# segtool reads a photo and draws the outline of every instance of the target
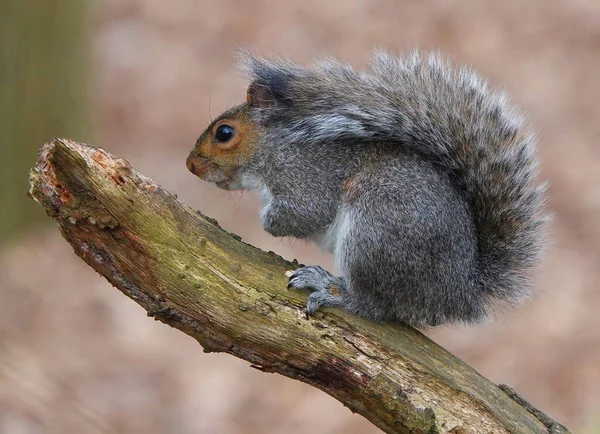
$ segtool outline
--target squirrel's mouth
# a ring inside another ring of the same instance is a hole
[[[224,166],[220,166],[213,161],[196,156],[190,156],[187,160],[187,164],[188,170],[201,179],[205,181],[214,183],[218,188],[226,190],[238,190],[242,188],[237,176],[237,172],[236,168]]]

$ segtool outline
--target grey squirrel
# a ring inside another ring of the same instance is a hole
[[[419,327],[482,321],[498,304],[516,304],[530,294],[530,273],[542,250],[546,225],[544,184],[535,180],[539,163],[533,134],[524,127],[522,118],[508,103],[505,94],[494,90],[472,69],[453,67],[438,54],[396,56],[377,51],[369,71],[359,71],[328,57],[309,69],[285,60],[267,60],[242,52],[242,66],[250,80],[246,102],[227,111],[212,122],[199,138],[187,160],[187,168],[199,177],[227,190],[257,190],[262,202],[261,221],[265,230],[274,236],[312,240],[333,254],[339,277],[316,265],[300,268],[288,279],[291,287],[311,290],[307,305],[307,316],[322,307],[335,306],[375,321],[399,322]]]

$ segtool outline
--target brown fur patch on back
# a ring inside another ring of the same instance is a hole
[[[359,195],[359,188],[358,183],[359,180],[357,174],[352,176],[348,177],[344,184],[343,189],[345,198],[348,203],[352,203],[355,202]]]

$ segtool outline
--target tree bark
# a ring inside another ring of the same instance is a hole
[[[285,273],[298,267],[297,262],[288,262],[272,252],[265,252],[242,242],[240,238],[224,231],[212,220],[182,204],[171,194],[131,167],[129,163],[98,149],[64,139],[57,139],[40,149],[38,162],[30,174],[30,194],[58,223],[62,234],[81,258],[121,291],[148,311],[149,315],[195,338],[207,352],[225,352],[248,361],[256,368],[266,372],[274,372],[305,382],[326,392],[388,433],[527,433],[568,432],[565,428],[533,408],[508,388],[495,385],[463,362],[413,328],[373,323],[335,309],[327,309],[306,320],[304,312],[306,293],[286,290],[287,280]]]

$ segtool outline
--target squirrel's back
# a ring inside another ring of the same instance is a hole
[[[261,59],[247,54],[243,55],[244,68],[255,85],[264,85],[275,98],[274,104],[253,114],[264,129],[263,142],[298,143],[304,146],[326,146],[330,142],[343,143],[390,142],[417,152],[447,174],[465,198],[476,231],[478,278],[482,289],[494,299],[511,302],[520,300],[529,293],[528,274],[539,258],[544,242],[544,230],[547,219],[543,214],[544,186],[536,181],[538,162],[533,134],[524,127],[522,118],[507,102],[505,94],[491,89],[479,75],[467,68],[454,68],[435,54],[424,57],[416,53],[408,57],[397,57],[381,52],[376,54],[370,70],[363,72],[332,59],[322,60],[311,70],[286,61]]]

